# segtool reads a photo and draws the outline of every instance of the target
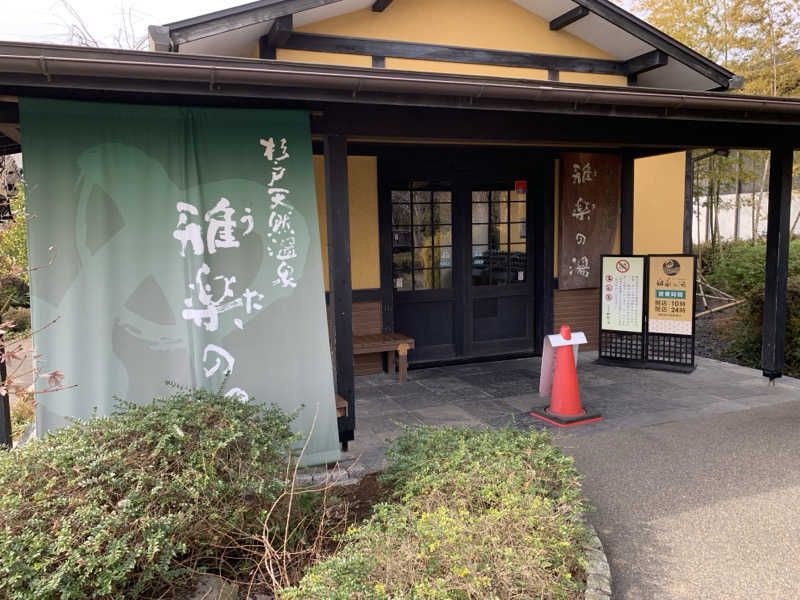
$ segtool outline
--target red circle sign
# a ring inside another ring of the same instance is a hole
[[[621,273],[625,273],[629,270],[631,265],[630,265],[629,261],[625,260],[626,259],[622,259],[617,261],[616,265],[616,269]]]

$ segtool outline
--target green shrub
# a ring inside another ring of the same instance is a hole
[[[738,316],[741,321],[741,327],[737,327],[733,333],[727,354],[737,362],[755,368],[760,368],[763,333],[764,286],[759,287],[746,295],[746,303],[738,310]],[[785,335],[785,374],[793,376],[800,376],[800,275],[794,275],[787,280],[787,313]]]
[[[23,332],[29,330],[31,326],[31,314],[29,308],[15,307],[6,310],[2,315],[1,321],[11,323],[10,330],[13,332]]]
[[[395,503],[378,505],[370,521],[349,531],[344,549],[311,569],[298,586],[282,591],[283,600],[380,600],[453,599],[582,598],[585,559],[581,546],[586,534],[578,515],[586,509],[581,499],[578,478],[570,459],[561,454],[542,433],[513,429],[487,430],[412,428],[399,438],[389,452],[386,480],[395,487]]]
[[[0,232],[0,274],[13,274],[28,282],[27,241],[27,219],[25,211],[24,190],[20,185],[18,194],[10,199],[10,204],[13,220],[8,228]]]
[[[717,247],[716,252],[712,252],[710,244],[704,244],[702,248],[703,262],[703,272],[710,284],[738,298],[743,298],[752,291],[763,288],[765,276],[765,268],[766,246],[764,241],[753,242],[740,240],[721,243]],[[800,239],[791,240],[790,247],[789,276],[800,275]]]
[[[28,307],[30,304],[28,283],[21,277],[9,274],[0,274],[0,312],[5,307]]]
[[[229,533],[249,530],[256,523],[260,534],[264,515],[285,487],[286,460],[293,437],[289,429],[290,418],[278,409],[239,401],[203,391],[180,390],[173,395],[144,406],[122,403],[116,415],[77,423],[11,452],[0,452],[0,598],[19,599],[136,598],[186,580],[195,568],[226,569],[212,559]]]
[[[35,419],[35,404],[33,394],[29,393],[17,395],[16,400],[12,400],[10,408],[12,435],[12,440],[16,441],[20,439],[29,425],[33,424]]]

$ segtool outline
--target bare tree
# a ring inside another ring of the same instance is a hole
[[[148,39],[145,24],[140,24],[141,20],[132,5],[127,5],[122,1],[120,5],[119,18],[116,31],[110,36],[115,46],[122,49],[146,50]],[[59,0],[58,4],[67,12],[67,18],[63,19],[67,28],[70,42],[75,45],[87,47],[103,47],[101,41],[95,36],[78,10],[67,0]]]

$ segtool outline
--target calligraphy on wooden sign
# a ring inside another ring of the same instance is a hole
[[[559,289],[565,290],[572,289],[597,288],[601,286],[601,255],[612,253],[618,229],[621,185],[621,160],[619,156],[611,154],[579,153],[561,153],[560,197],[559,208]]]

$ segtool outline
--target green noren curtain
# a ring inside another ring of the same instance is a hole
[[[64,372],[63,384],[75,387],[38,397],[37,434],[64,425],[70,417],[84,418],[113,411],[117,397],[141,403],[170,392],[165,381],[223,391],[244,401],[275,403],[290,412],[300,410],[294,426],[304,433],[314,430],[304,460],[310,465],[339,459],[331,358],[329,349],[308,113],[299,111],[153,106],[20,98],[29,235],[31,274],[32,317],[39,370]]]

